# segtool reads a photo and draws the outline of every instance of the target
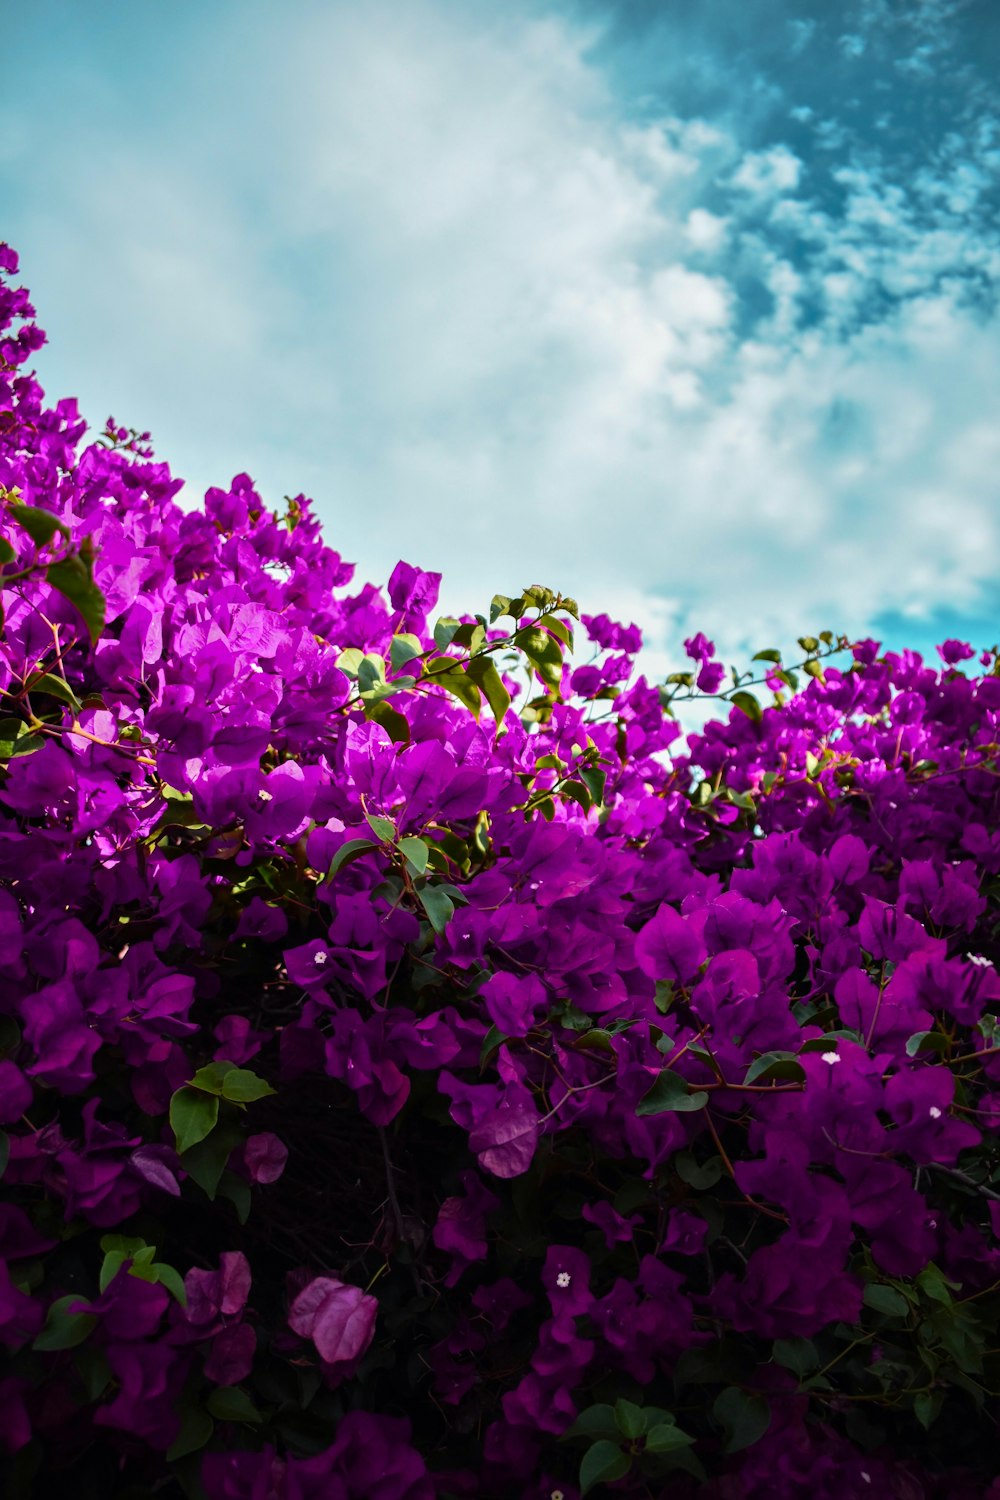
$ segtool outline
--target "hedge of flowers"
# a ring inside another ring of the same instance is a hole
[[[113,422],[91,443],[72,399],[48,407],[26,364],[42,342],[10,248],[0,246],[0,687],[0,1336],[9,1356],[0,1380],[3,1495],[216,1500],[575,1500],[584,1494],[687,1497],[998,1497],[997,1393],[1000,1389],[1000,943],[1000,670],[996,654],[947,641],[939,669],[864,641],[804,636],[795,668],[765,650],[749,673],[727,672],[704,636],[687,641],[688,668],[656,686],[635,672],[640,635],[537,585],[461,619],[434,618],[439,576],[400,562],[384,590],[356,587],[300,495],[278,516],[242,474],[191,513],[143,435]],[[720,719],[683,738],[676,705],[716,697]],[[587,636],[591,660],[574,665],[573,630]]]

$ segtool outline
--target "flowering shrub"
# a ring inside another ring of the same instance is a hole
[[[1000,986],[995,969],[1000,862],[999,679],[995,649],[967,676],[968,647],[946,642],[939,671],[866,642],[803,637],[803,677],[762,651],[763,703],[699,635],[686,644],[691,666],[658,688],[634,672],[640,634],[538,586],[494,600],[488,614],[432,621],[439,577],[400,562],[386,588],[351,591],[352,570],[325,544],[303,496],[272,514],[244,474],[186,514],[144,435],[110,423],[89,446],[73,400],[48,408],[25,364],[42,342],[25,292],[0,287],[0,585],[3,607],[0,773],[0,1328],[9,1359],[0,1381],[5,1495],[191,1496],[201,1500],[426,1500],[484,1496],[576,1500],[583,1492],[686,1497],[993,1496],[1000,1364]],[[675,705],[707,693],[726,717],[682,741]],[[577,622],[595,647],[584,666],[569,659]]]

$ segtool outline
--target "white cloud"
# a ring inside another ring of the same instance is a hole
[[[301,488],[316,496],[333,544],[360,562],[363,575],[384,576],[398,556],[446,570],[446,603],[468,607],[537,578],[577,594],[586,607],[636,616],[665,665],[686,624],[705,627],[727,650],[824,627],[859,630],[887,609],[970,604],[995,571],[997,442],[992,404],[1000,376],[997,330],[948,277],[1000,278],[996,239],[959,220],[989,196],[985,138],[973,168],[965,143],[904,190],[867,162],[841,174],[842,214],[808,198],[802,160],[785,145],[746,148],[713,121],[628,120],[594,57],[594,34],[568,20],[430,3],[382,4],[299,7],[280,16],[261,4],[212,11],[186,81],[158,125],[52,142],[41,194],[19,227],[38,252],[24,260],[59,366],[98,422],[108,411],[152,429],[162,451],[201,485],[249,468],[272,503]],[[817,122],[832,150],[836,121]],[[86,163],[104,164],[106,187]]]
[[[803,164],[793,152],[782,144],[764,151],[746,153],[732,179],[734,186],[760,198],[776,197],[797,189]]]
[[[685,222],[684,232],[689,244],[696,250],[715,252],[721,249],[726,239],[728,222],[726,218],[699,207],[691,210]]]

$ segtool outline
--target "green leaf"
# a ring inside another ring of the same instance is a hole
[[[825,680],[822,664],[817,659],[810,659],[803,663],[802,670],[809,676],[824,682]]]
[[[55,1301],[48,1309],[44,1326],[31,1345],[34,1350],[45,1352],[62,1350],[75,1347],[84,1341],[95,1326],[98,1320],[96,1315],[71,1309],[81,1307],[85,1301],[79,1294],[70,1294]]]
[[[385,662],[381,655],[374,653],[366,653],[358,665],[357,672],[358,687],[362,694],[372,691],[385,684]]]
[[[235,1387],[219,1387],[211,1392],[206,1403],[208,1411],[216,1420],[256,1424],[263,1420],[261,1415],[245,1391]]]
[[[505,1041],[509,1039],[507,1034],[503,1032],[496,1024],[492,1024],[483,1041],[480,1052],[479,1065],[483,1067],[491,1054]]]
[[[690,1150],[683,1150],[674,1158],[674,1167],[679,1177],[688,1185],[700,1191],[709,1190],[720,1180],[723,1170],[722,1157],[718,1153],[710,1157],[703,1163],[698,1163]]]
[[[598,1483],[607,1483],[624,1477],[631,1468],[632,1456],[622,1451],[617,1444],[609,1440],[599,1440],[593,1444],[584,1456],[581,1464],[579,1479],[583,1497]]]
[[[827,1031],[821,1036],[806,1039],[800,1046],[798,1050],[798,1056],[814,1052],[824,1052],[831,1049],[831,1045],[842,1039],[860,1044],[863,1040],[859,1033],[849,1029],[839,1028]]]
[[[202,1190],[210,1201],[214,1201],[220,1179],[233,1149],[242,1141],[242,1134],[235,1126],[224,1122],[219,1124],[202,1140],[188,1149],[181,1158],[181,1164],[185,1171]]]
[[[335,853],[327,872],[328,879],[336,875],[340,869],[379,846],[369,839],[352,839],[341,845]]]
[[[562,1436],[566,1439],[577,1437],[617,1439],[619,1430],[614,1407],[605,1403],[598,1403],[581,1411],[572,1425]]]
[[[665,1069],[637,1105],[636,1114],[642,1117],[668,1112],[691,1112],[704,1108],[708,1101],[708,1094],[703,1091],[691,1092],[685,1079],[675,1072]]]
[[[552,614],[545,614],[538,620],[537,625],[543,627],[556,636],[566,648],[572,650],[573,644],[573,637],[572,630]]]
[[[903,1294],[893,1287],[880,1283],[868,1283],[863,1290],[863,1303],[875,1311],[889,1316],[906,1317],[910,1311],[909,1304]]]
[[[394,821],[390,818],[382,815],[365,813],[365,817],[368,824],[377,838],[384,842],[395,842],[397,831]]]
[[[214,1424],[207,1410],[202,1407],[188,1407],[181,1413],[181,1426],[177,1437],[165,1455],[167,1462],[173,1462],[189,1454],[201,1450],[210,1440],[214,1431]]]
[[[593,804],[590,792],[583,782],[575,779],[570,779],[562,783],[558,790],[560,796],[564,799],[570,799],[577,803],[585,812],[589,812]]]
[[[738,1452],[751,1446],[762,1437],[770,1425],[771,1413],[768,1403],[762,1396],[731,1386],[722,1391],[713,1404],[713,1414],[723,1427],[725,1434],[725,1452],[730,1453]]]
[[[820,1367],[820,1359],[814,1343],[808,1338],[796,1336],[773,1341],[773,1358],[777,1363],[790,1370],[801,1379]]]
[[[501,594],[495,594],[492,600],[490,610],[490,623],[493,624],[500,618],[508,613],[512,602],[510,598]]]
[[[223,1084],[223,1097],[231,1102],[240,1103],[254,1102],[264,1097],[276,1094],[276,1090],[252,1071],[241,1068],[235,1068],[226,1074]]]
[[[939,1414],[946,1394],[943,1390],[917,1392],[913,1404],[914,1414],[924,1429],[928,1430]]]
[[[453,639],[461,624],[459,620],[453,617],[441,616],[435,624],[433,631],[433,638],[438,650],[443,652]]]
[[[218,1195],[227,1199],[233,1204],[240,1224],[245,1224],[251,1211],[252,1197],[250,1188],[246,1181],[227,1169],[223,1174],[218,1187]]]
[[[819,643],[818,639],[810,636],[798,638],[798,643],[801,648],[808,652],[812,652],[818,649]]]
[[[435,932],[442,935],[454,911],[454,905],[449,895],[439,887],[425,885],[418,894],[431,925]]]
[[[478,621],[462,624],[452,637],[452,645],[463,647],[472,655],[476,654],[481,648],[485,642],[486,633],[484,624]]]
[[[198,1069],[191,1080],[187,1080],[186,1087],[192,1087],[209,1094],[221,1096],[223,1092],[223,1082],[227,1074],[235,1068],[236,1064],[229,1060],[221,1060],[211,1062]]]
[[[68,539],[70,535],[68,527],[49,511],[17,503],[9,506],[9,512],[13,520],[28,533],[37,546],[45,546],[57,533]]]
[[[603,768],[596,766],[581,767],[579,774],[581,779],[590,791],[594,804],[599,807],[603,805],[606,783],[606,772]]]
[[[793,1053],[780,1051],[772,1051],[764,1053],[752,1062],[743,1080],[743,1084],[750,1084],[760,1080],[783,1079],[804,1081],[806,1075],[802,1066]]]
[[[393,637],[390,646],[390,664],[394,671],[400,670],[407,662],[419,658],[423,653],[424,649],[419,639],[413,634],[403,633]]]
[[[759,723],[763,715],[763,709],[758,699],[752,694],[743,689],[732,694],[729,701],[738,708],[755,723]]]
[[[917,1284],[927,1297],[946,1306],[951,1306],[953,1300],[949,1291],[959,1290],[961,1284],[947,1279],[936,1264],[931,1261],[916,1278]]]
[[[676,1426],[672,1420],[654,1425],[646,1436],[644,1451],[654,1453],[669,1453],[691,1445],[695,1440]]]
[[[106,602],[104,595],[94,582],[91,569],[80,556],[74,555],[49,565],[46,571],[46,581],[73,604],[83,618],[88,630],[92,644],[96,644],[104,629]]]
[[[472,658],[466,669],[466,674],[480,690],[490,708],[498,727],[502,724],[511,702],[510,696],[503,682],[500,672],[490,657],[483,655]]]
[[[410,742],[410,732],[409,723],[405,716],[382,698],[375,701],[366,701],[364,709],[366,718],[384,728],[393,742],[407,746]]]
[[[6,538],[0,538],[0,566],[6,565],[15,559],[16,554],[14,549]]]
[[[157,1282],[165,1287],[174,1297],[182,1307],[186,1307],[187,1303],[186,1291],[183,1279],[174,1267],[166,1263],[154,1262],[152,1268],[156,1275]]]
[[[141,1250],[148,1248],[143,1238],[109,1233],[101,1237],[100,1248],[107,1253],[112,1252],[119,1252],[130,1257]]]
[[[79,712],[82,706],[70,687],[62,678],[46,672],[25,685],[30,693],[43,693],[56,698],[70,706],[75,712]]]
[[[910,1057],[915,1057],[918,1053],[925,1052],[944,1053],[950,1045],[950,1040],[945,1034],[938,1031],[922,1031],[912,1035],[906,1042],[906,1054]]]
[[[9,1137],[5,1131],[0,1130],[0,1180],[4,1176],[9,1159],[10,1150]]]
[[[616,1423],[618,1430],[625,1439],[634,1439],[644,1432],[646,1427],[645,1415],[641,1407],[622,1398],[616,1401],[614,1409]]]
[[[0,719],[0,759],[9,760],[16,752],[18,741],[29,734],[28,725],[22,720],[12,716],[5,716]]]
[[[443,687],[469,709],[477,720],[481,709],[482,699],[479,687],[466,672],[460,669],[435,674],[433,681]]]
[[[90,1347],[79,1349],[74,1358],[74,1363],[88,1402],[93,1402],[99,1399],[113,1377],[112,1369],[103,1351]]]
[[[514,644],[519,648],[548,687],[556,689],[560,686],[563,666],[563,656],[559,643],[543,630],[533,627],[527,627],[517,631],[514,637]]]
[[[176,1091],[170,1101],[169,1116],[170,1124],[174,1132],[177,1152],[181,1154],[205,1138],[217,1123],[219,1114],[219,1098],[185,1086]]]
[[[129,1255],[123,1251],[112,1250],[105,1255],[99,1275],[99,1290],[102,1294],[121,1269],[129,1260]]]
[[[357,680],[360,664],[364,659],[365,653],[358,648],[350,647],[341,652],[337,658],[335,664],[337,668],[352,680]]]
[[[755,653],[751,659],[753,661],[765,661],[777,664],[781,662],[781,651],[773,648],[768,648]]]
[[[417,875],[422,875],[427,867],[429,852],[428,844],[421,838],[414,836],[407,836],[399,840],[398,847],[400,851],[405,857],[412,871]]]

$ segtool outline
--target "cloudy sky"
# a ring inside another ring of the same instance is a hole
[[[5,87],[0,102],[0,235],[16,247],[50,341],[37,370],[51,396],[74,393],[97,426],[107,415],[144,429],[196,496],[246,469],[272,505],[301,490],[314,497],[332,543],[376,581],[401,557],[444,572],[447,605],[480,610],[491,595],[539,580],[643,625],[657,657],[675,658],[680,637],[700,627],[734,652],[829,628],[923,648],[955,633],[987,646],[1000,636],[1000,7],[992,0],[363,0],[195,0],[89,4],[42,0],[4,14]]]

